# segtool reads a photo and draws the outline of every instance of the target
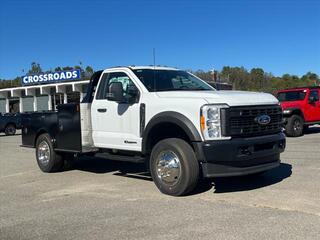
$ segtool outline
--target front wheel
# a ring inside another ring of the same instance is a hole
[[[8,124],[5,129],[5,135],[10,136],[15,135],[16,131],[16,127],[12,124]]]
[[[36,157],[39,168],[44,172],[54,172],[61,171],[63,167],[64,163],[62,156],[54,151],[52,143],[51,138],[48,134],[42,134],[37,138],[36,145]]]
[[[185,141],[181,139],[174,138],[170,138],[159,141],[154,147],[151,154],[150,159],[150,172],[155,184],[162,193],[174,196],[178,196],[185,195],[192,191],[196,186],[198,181],[199,175],[199,164],[197,160],[194,152],[191,146]]]
[[[304,122],[303,118],[298,115],[294,115],[289,118],[288,117],[288,121],[286,125],[286,135],[290,137],[298,137],[303,135]]]

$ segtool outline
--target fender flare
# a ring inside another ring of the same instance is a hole
[[[146,155],[147,149],[147,145],[150,135],[149,137],[150,132],[153,128],[159,124],[164,123],[171,123],[177,125],[182,128],[182,129],[186,134],[190,140],[190,141],[194,142],[198,142],[202,141],[202,139],[198,131],[194,125],[187,117],[180,113],[172,111],[167,111],[154,115],[148,123],[143,132],[142,137],[142,153]]]
[[[33,146],[36,147],[36,143],[39,136],[43,134],[48,134],[52,140],[52,145],[55,149],[56,145],[56,140],[55,140],[56,138],[53,131],[51,131],[45,128],[42,128],[38,129],[34,136],[33,142]]]
[[[16,128],[17,128],[17,124],[16,123],[12,121],[13,122],[9,121],[11,122],[7,122],[4,127],[4,130],[8,125],[12,125]]]

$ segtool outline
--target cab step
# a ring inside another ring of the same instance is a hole
[[[118,161],[132,162],[137,163],[141,163],[145,162],[146,158],[141,156],[136,156],[124,155],[114,154],[103,152],[105,153],[97,153],[96,152],[95,157],[104,158],[109,160]]]

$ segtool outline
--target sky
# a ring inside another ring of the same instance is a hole
[[[230,0],[220,1],[200,0],[196,1],[162,0],[157,1],[149,0],[130,1],[100,0],[0,0],[0,79],[8,79],[23,75],[33,61],[39,63],[44,70],[53,69],[57,66],[75,66],[82,62],[83,66],[91,65],[96,71],[112,66],[135,65],[153,65],[153,48],[155,48],[156,64],[195,70],[201,69],[206,70],[216,69],[220,71],[223,66],[242,66],[248,69],[259,67],[277,76],[287,73],[300,76],[309,71],[320,74],[320,1],[314,0],[289,1],[283,0]]]

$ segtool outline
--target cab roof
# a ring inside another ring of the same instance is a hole
[[[163,66],[158,66],[160,65],[156,66],[150,65],[149,66],[145,65],[146,66],[139,66],[132,65],[128,66],[121,66],[111,67],[104,70],[110,70],[110,69],[114,70],[119,69],[128,68],[132,70],[144,69],[148,69],[153,70],[153,69],[158,70],[179,70],[179,69],[171,67]]]
[[[307,86],[305,87],[300,87],[290,88],[277,91],[279,92],[283,92],[296,91],[306,90],[309,89],[309,90],[312,89],[320,89],[320,86]]]

